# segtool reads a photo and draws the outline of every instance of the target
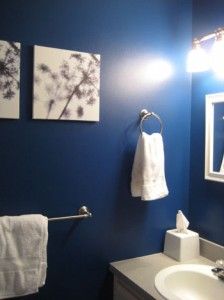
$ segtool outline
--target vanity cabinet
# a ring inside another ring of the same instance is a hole
[[[114,278],[114,300],[163,300],[165,299],[157,290],[155,286],[155,278],[159,271],[172,266],[179,265],[181,263],[162,253],[157,253],[149,255],[110,263],[110,270],[113,274]],[[200,238],[200,256],[194,259],[187,261],[188,264],[199,264],[213,266],[216,260],[224,257],[224,247],[213,243],[204,239]],[[216,297],[216,299],[224,299],[224,298],[220,298]]]
[[[154,300],[154,298],[148,295],[147,297],[145,296],[139,295],[137,291],[131,286],[123,280],[117,276],[115,274],[114,279],[113,296],[113,300]]]
[[[162,253],[149,255],[110,263],[110,270],[113,274],[114,278],[114,288],[113,286],[114,294],[114,300],[164,300],[164,297],[159,293],[155,287],[155,277],[161,270],[174,265],[179,265],[180,263]],[[204,257],[200,256],[198,258],[188,261],[188,263],[193,264],[199,264],[212,265],[212,261]],[[208,249],[212,249],[211,248],[210,244],[203,242],[201,245],[201,250],[206,257],[207,255]],[[220,250],[216,256],[215,254],[215,260],[218,257],[223,257],[222,253]]]

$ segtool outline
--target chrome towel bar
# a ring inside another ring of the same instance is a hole
[[[56,221],[67,220],[78,219],[82,219],[90,217],[92,217],[92,214],[86,206],[82,206],[82,208],[81,206],[78,212],[78,215],[68,216],[62,217],[58,217],[48,218],[48,221]]]

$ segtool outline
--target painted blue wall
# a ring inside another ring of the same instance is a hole
[[[49,264],[47,282],[38,295],[25,298],[52,299],[110,299],[112,294],[111,279],[108,270],[109,262],[154,253],[162,250],[165,230],[174,226],[176,211],[181,208],[187,215],[188,208],[189,159],[190,139],[190,77],[185,71],[185,58],[191,42],[191,1],[179,0],[68,0],[64,1],[54,0],[24,1],[1,0],[0,17],[0,39],[22,42],[21,89],[21,120],[0,120],[1,145],[0,150],[0,215],[10,215],[32,213],[41,213],[48,216],[72,215],[83,204],[89,206],[93,213],[93,218],[78,223],[64,222],[49,224],[48,260]],[[32,120],[32,80],[33,44],[102,54],[100,123],[43,121]],[[164,124],[164,138],[166,161],[166,175],[170,194],[167,198],[147,203],[131,197],[129,185],[132,162],[139,131],[138,126],[138,114],[143,107],[154,111],[160,115]],[[170,61],[174,68],[174,74],[167,82],[153,85],[149,82],[143,84],[141,76],[136,76],[139,66],[146,63],[148,58],[162,58]]]
[[[224,185],[220,183],[204,180],[204,170],[205,124],[205,95],[208,94],[220,92],[224,92],[224,82],[217,79],[211,71],[193,75],[192,88],[192,110],[191,133],[191,162],[190,191],[189,195],[190,203],[190,207],[189,214],[192,228],[199,232],[201,236],[218,243],[224,246],[224,237],[223,233],[224,223]],[[207,0],[195,0],[193,7],[193,36],[196,37],[213,31],[219,27],[224,27],[224,2],[220,0],[211,1]]]

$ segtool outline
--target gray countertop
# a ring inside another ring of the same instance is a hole
[[[113,275],[119,276],[121,280],[123,280],[145,299],[152,299],[152,297],[157,300],[165,300],[157,291],[154,285],[154,280],[157,273],[161,270],[167,267],[175,265],[180,264],[180,263],[162,253],[158,253],[156,254],[130,259],[110,263],[110,270],[115,274]],[[214,265],[214,263],[204,257],[200,256],[196,259],[190,260],[183,263],[194,264],[201,264]]]

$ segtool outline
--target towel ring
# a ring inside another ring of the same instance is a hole
[[[143,127],[142,129],[143,123],[143,121],[152,116],[156,118],[159,121],[160,125],[160,134],[162,134],[163,130],[163,125],[162,121],[158,115],[153,112],[148,112],[148,111],[144,109],[145,110],[142,110],[140,114],[141,118],[140,125],[140,131],[142,135],[143,131]]]

